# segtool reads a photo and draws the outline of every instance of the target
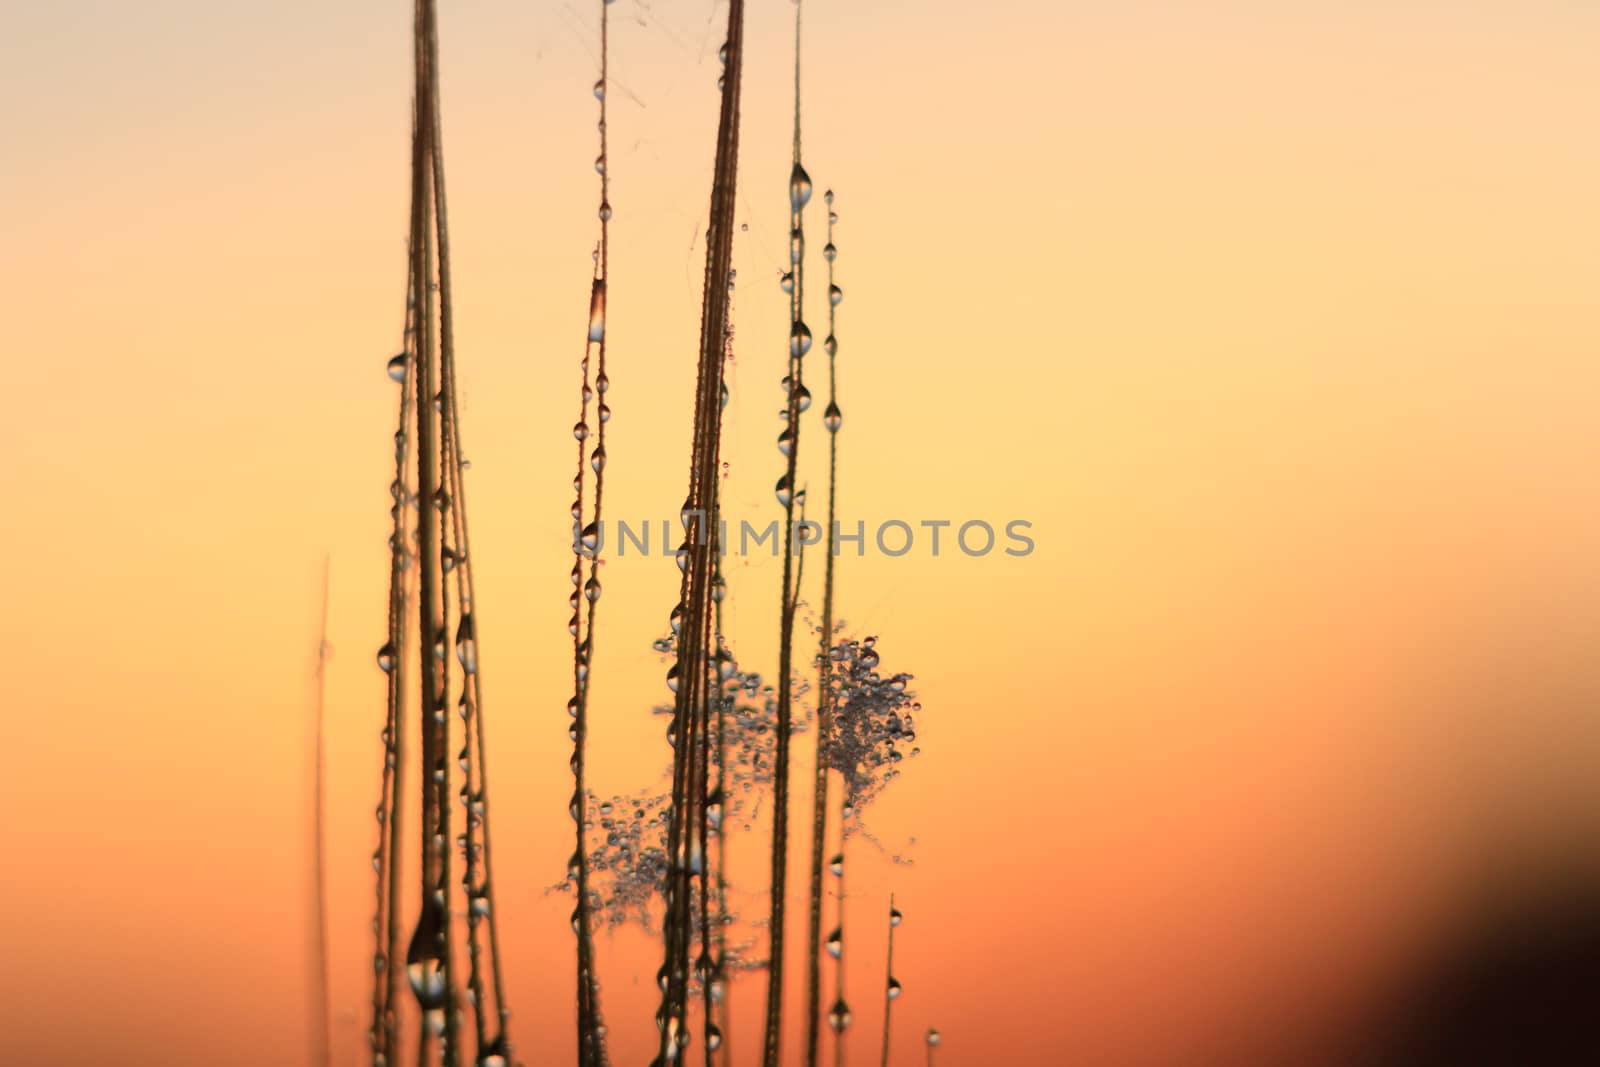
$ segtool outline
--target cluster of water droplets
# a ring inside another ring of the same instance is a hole
[[[771,783],[776,745],[776,690],[758,672],[742,670],[730,648],[724,642],[714,656],[717,684],[712,690],[708,719],[716,759],[723,759],[724,795],[714,790],[707,799],[709,828],[715,832],[725,825],[749,829],[755,815],[755,797]],[[678,613],[674,611],[673,632],[656,640],[652,647],[670,666],[666,678],[668,688],[675,692],[678,686],[677,641],[676,629]],[[809,726],[808,714],[791,719],[791,736],[805,732]],[[670,718],[675,712],[673,704],[660,704],[653,709],[655,716]],[[809,685],[802,679],[794,680],[796,696],[809,692]],[[673,731],[669,725],[666,738],[673,743]],[[716,744],[720,718],[721,745]]]
[[[882,788],[899,775],[902,759],[919,755],[915,720],[922,707],[908,687],[913,675],[906,673],[887,674],[881,671],[876,637],[840,640],[829,653],[832,663],[829,682],[833,687],[833,720],[831,736],[825,739],[824,749],[830,766],[844,777],[847,791],[844,811],[847,819],[859,812]]]

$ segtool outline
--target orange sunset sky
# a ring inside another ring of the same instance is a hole
[[[804,42],[805,162],[818,187],[837,191],[841,516],[853,521],[1031,521],[1032,555],[844,555],[836,595],[851,633],[879,635],[885,668],[914,673],[922,753],[868,813],[871,830],[904,864],[862,846],[851,879],[852,1063],[877,1062],[885,900],[899,899],[895,1065],[922,1064],[925,1027],[943,1031],[940,1064],[1168,1065],[1240,1062],[1356,1013],[1487,873],[1597,840],[1600,688],[1600,418],[1600,6],[1573,1],[809,3]],[[370,1005],[373,810],[377,793],[394,387],[383,370],[402,333],[409,160],[410,5],[83,0],[11,6],[0,34],[0,199],[9,209],[0,249],[0,657],[8,770],[0,778],[0,1010],[8,1063],[277,1065],[308,1062],[310,731],[322,561],[332,555],[328,704],[328,847],[335,1065],[358,1063]],[[496,807],[495,848],[514,1039],[528,1065],[572,1061],[570,898],[549,894],[569,855],[567,509],[595,218],[597,4],[441,0],[442,84],[461,390]],[[683,499],[725,3],[618,0],[612,28],[609,516],[660,523]],[[793,6],[770,0],[748,10],[726,508],[763,525],[772,518],[788,306],[776,280],[787,253]],[[591,778],[606,793],[650,788],[669,755],[649,706],[666,697],[656,653],[679,575],[662,556],[609,561],[593,688]],[[648,1062],[658,944],[632,929],[599,942],[616,1062]],[[728,630],[742,661],[774,675],[780,560],[729,560]],[[734,986],[736,1053],[756,1047],[761,979]],[[801,467],[816,501],[825,482],[818,403]],[[809,802],[809,736],[797,744],[796,791]],[[736,840],[747,862],[765,851],[766,822]],[[798,967],[788,1044],[800,1048]]]

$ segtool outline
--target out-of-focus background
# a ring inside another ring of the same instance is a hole
[[[916,675],[921,753],[867,816],[884,854],[864,848],[851,880],[857,1058],[876,1048],[884,901],[899,899],[897,1064],[921,1063],[924,1027],[943,1031],[942,1062],[1164,1064],[1289,1060],[1364,1014],[1486,894],[1563,873],[1600,833],[1600,496],[1600,199],[1600,8],[1567,2],[974,4],[810,2],[805,15],[805,161],[818,187],[837,190],[842,514],[849,521],[1031,521],[1032,555],[844,556],[837,594],[851,633],[878,635],[885,668]],[[328,710],[329,874],[336,1064],[360,1062],[371,976],[371,874],[394,388],[382,368],[399,343],[405,278],[410,13],[405,3],[83,3],[17,5],[0,36],[0,201],[9,207],[0,257],[0,576],[6,770],[0,777],[0,990],[9,1059],[70,1064],[301,1063],[307,1039],[310,728],[323,554],[332,558]],[[460,361],[513,1032],[529,1064],[571,1059],[569,899],[545,891],[563,877],[568,841],[566,581],[572,441],[595,219],[597,4],[441,3],[442,74]],[[683,498],[724,3],[622,0],[612,7],[609,514],[659,524]],[[749,10],[727,507],[761,525],[772,518],[784,338],[793,7],[771,2]],[[678,572],[661,556],[611,560],[599,633],[591,767],[600,791],[647,789],[665,762],[657,655]],[[617,1062],[642,1062],[651,1039],[656,943],[630,929],[600,943]],[[730,563],[729,631],[743,662],[774,673],[778,562],[759,556]],[[736,984],[734,1048],[753,1049],[761,980]],[[736,843],[747,862],[766,848],[761,824]],[[802,448],[814,501],[825,470]]]

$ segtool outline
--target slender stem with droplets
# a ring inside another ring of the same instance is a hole
[[[828,265],[829,301],[829,329],[825,342],[829,374],[829,394],[824,426],[829,432],[828,504],[825,547],[823,608],[820,626],[818,721],[814,783],[807,956],[807,1066],[816,1067],[820,1040],[820,945],[822,934],[823,864],[828,820],[829,752],[833,732],[832,641],[834,626],[834,596],[836,496],[839,417],[835,360],[837,350],[834,293],[833,193],[829,189],[824,196],[829,209],[828,242],[823,253]]]
[[[735,204],[744,11],[743,0],[731,0],[709,222],[688,491],[683,507],[686,535],[679,557],[684,570],[676,619],[677,656],[668,681],[676,686],[671,732],[674,749],[672,798],[668,808],[666,907],[664,922],[664,961],[659,976],[663,994],[657,1017],[660,1039],[655,1063],[661,1067],[677,1059],[689,1037],[686,1019],[690,944],[693,926],[691,857],[696,841],[703,847],[706,772],[700,754],[705,727],[706,646],[711,630],[714,542],[709,532],[718,528],[716,482],[719,462],[727,303]],[[703,896],[707,884],[702,850],[698,883]]]
[[[888,1067],[891,1042],[891,1012],[897,989],[897,982],[893,975],[894,942],[896,929],[900,920],[900,914],[895,907],[893,894],[891,892],[889,904],[888,929],[888,943],[886,957],[886,974],[882,1044],[881,1067]]]
[[[609,416],[605,337],[610,216],[607,138],[608,0],[600,0],[600,75],[593,92],[599,103],[599,152],[595,165],[600,177],[599,230],[583,360],[579,420],[573,429],[577,444],[577,471],[574,481],[574,553],[571,633],[574,644],[574,694],[571,700],[574,790],[571,811],[575,826],[576,847],[570,868],[574,871],[576,902],[574,920],[577,948],[578,1067],[602,1067],[606,1060],[593,953],[593,922],[587,832],[586,754],[588,727],[588,698],[594,652],[595,616],[601,589],[599,578],[606,426]],[[599,393],[594,452],[585,457],[589,435],[590,373],[592,356],[598,361],[595,386]],[[584,489],[591,467],[595,489],[591,516],[584,512]],[[589,560],[589,581],[582,583],[585,557]]]
[[[458,1022],[450,845],[458,843],[464,856],[460,882],[466,905],[467,995],[473,1007],[473,1061],[486,1067],[503,1067],[510,1062],[505,1023],[508,1018],[499,955],[489,836],[490,816],[477,610],[468,533],[454,351],[449,244],[441,134],[437,21],[434,0],[417,0],[414,12],[415,80],[406,346],[389,373],[403,382],[396,448],[388,640],[378,657],[389,678],[383,785],[377,816],[383,829],[374,859],[379,881],[376,925],[379,941],[372,1041],[374,1063],[397,1064],[400,856],[407,614],[411,583],[416,587],[420,739],[419,914],[403,959],[421,1011],[417,1064],[439,1063],[455,1067],[467,1057]],[[461,836],[452,840],[449,701],[453,688],[446,643],[452,619],[456,622],[456,652],[461,665],[458,708],[462,724],[460,801],[466,810]],[[408,519],[413,499],[419,507],[413,556]],[[407,472],[415,471],[416,496],[411,494]],[[456,596],[452,605],[449,575],[454,571]]]
[[[788,789],[793,693],[793,622],[800,592],[794,571],[795,501],[799,491],[796,480],[800,441],[800,414],[804,407],[802,360],[810,343],[810,334],[803,321],[804,287],[804,244],[803,211],[812,187],[801,161],[800,51],[802,6],[797,2],[795,20],[795,88],[792,166],[789,185],[790,215],[790,275],[791,303],[785,429],[779,443],[787,458],[785,474],[778,483],[777,494],[785,512],[784,555],[780,609],[779,668],[773,773],[773,819],[769,915],[770,941],[763,1052],[763,1067],[779,1067],[783,994],[788,832]]]

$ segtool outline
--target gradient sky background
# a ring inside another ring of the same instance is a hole
[[[862,855],[852,875],[857,1060],[877,1046],[883,899],[902,900],[896,1064],[920,1063],[922,1028],[941,1027],[944,1063],[1194,1064],[1307,1033],[1379,991],[1388,968],[1437,931],[1480,874],[1594,838],[1600,521],[1594,478],[1600,389],[1600,7],[1572,1],[1347,3],[814,3],[805,40],[806,165],[839,195],[841,510],[846,519],[1030,519],[1038,549],[1028,558],[911,555],[841,563],[840,610],[922,694],[921,756],[879,802],[870,825],[913,865]],[[0,994],[10,1057],[59,1064],[301,1063],[306,1025],[309,728],[321,558],[333,557],[328,744],[336,1063],[351,1064],[366,1024],[383,617],[393,387],[382,371],[403,324],[410,12],[404,3],[79,3],[15,5],[0,43],[0,199],[10,207],[0,260],[0,539],[5,735]],[[529,1064],[571,1059],[569,901],[543,891],[562,877],[567,844],[566,514],[595,205],[595,4],[442,3],[444,109],[461,372],[514,1037]],[[682,500],[724,4],[622,0],[613,8],[610,512],[660,521]],[[775,281],[785,249],[792,7],[771,1],[749,12],[727,504],[735,515],[771,519],[786,302]],[[665,693],[654,653],[678,579],[665,558],[606,567],[591,763],[603,791],[648,787],[667,750],[647,709]],[[653,1008],[649,939],[625,933],[600,950],[618,1062],[642,1062]],[[778,566],[761,558],[733,567],[728,623],[742,660],[772,672]],[[734,989],[748,1013],[762,983]]]

